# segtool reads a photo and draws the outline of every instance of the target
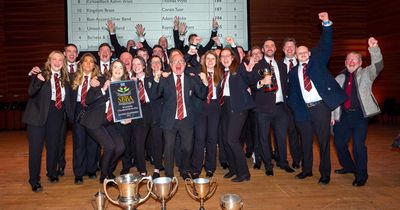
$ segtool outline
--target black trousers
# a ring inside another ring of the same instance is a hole
[[[150,143],[151,151],[153,152],[151,152],[154,159],[154,165],[155,169],[160,169],[164,168],[163,165],[162,161],[163,159],[163,154],[164,142],[162,129],[160,127],[160,122],[156,122],[152,121],[154,122],[151,125],[151,145]]]
[[[367,154],[366,139],[368,124],[368,118],[364,118],[363,114],[361,109],[357,109],[350,111],[343,111],[339,122],[334,125],[334,141],[336,148],[338,156],[339,161],[343,168],[348,171],[352,171],[356,172],[356,180],[361,181],[367,180],[368,176],[367,169],[367,163],[368,159]],[[353,143],[353,150],[354,162],[351,156],[349,150],[349,142],[352,137]]]
[[[229,166],[229,170],[235,174],[239,177],[245,177],[250,175],[248,168],[246,159],[245,154],[243,150],[242,144],[240,141],[240,136],[245,122],[248,114],[248,109],[240,112],[235,112],[231,111],[230,98],[225,96],[224,99],[224,103],[221,109],[221,117],[222,135],[222,139],[225,149]]]
[[[163,133],[165,138],[164,153],[165,175],[169,177],[174,177],[174,163],[175,143],[177,135],[179,135],[181,140],[180,147],[176,150],[181,152],[180,161],[179,159],[180,165],[180,169],[181,173],[183,173],[190,170],[190,158],[192,153],[193,147],[193,127],[188,126],[187,117],[182,120],[176,120],[172,129],[163,129]]]
[[[73,126],[73,133],[72,131],[73,138],[73,170],[76,177],[81,177],[89,173],[95,173],[97,168],[97,164],[98,158],[97,159],[98,151],[98,146],[97,142],[92,139],[86,131],[86,130],[79,122],[75,122]],[[76,118],[82,109],[82,106],[80,102],[77,102],[75,108],[75,116]]]
[[[146,141],[147,137],[150,132],[150,130],[152,122],[152,113],[151,109],[150,104],[142,104],[141,109],[142,107],[142,114],[143,118],[133,120],[133,134],[135,138],[135,151],[134,149],[136,160],[136,165],[139,172],[140,173],[147,173],[146,165],[145,160],[145,149]]]
[[[103,153],[101,159],[101,174],[100,178],[104,178],[112,174],[117,164],[117,160],[121,157],[125,149],[124,143],[118,128],[118,124],[111,124],[103,125],[99,128],[91,129],[87,128],[87,131],[92,138],[99,143],[103,150]]]
[[[133,125],[131,122],[130,124],[124,125],[120,125],[119,128],[124,142],[125,148],[125,150],[121,158],[122,162],[122,170],[127,170],[128,172],[130,168],[134,166],[134,161],[136,160],[135,153],[135,138],[133,134]]]
[[[274,112],[268,113],[258,112],[257,114],[260,133],[259,138],[260,136],[260,142],[262,153],[262,157],[267,169],[272,169],[271,149],[270,138],[269,139],[270,133],[270,128],[274,130],[275,143],[278,153],[275,154],[280,156],[278,157],[279,163],[278,163],[280,167],[284,168],[288,166],[287,159],[286,145],[286,140],[288,124],[288,120],[284,104],[280,103],[273,108]]]
[[[195,113],[195,119],[194,134],[195,138],[194,141],[194,145],[192,157],[192,172],[196,173],[200,173],[204,162],[205,170],[215,172],[216,168],[216,159],[218,136],[218,132],[220,112],[218,108],[219,104],[218,100],[211,100],[210,105],[205,105],[202,113]]]
[[[29,146],[29,183],[33,185],[40,182],[40,178],[41,160],[44,143],[46,148],[46,164],[47,176],[57,176],[57,167],[58,149],[59,143],[61,136],[61,132],[60,128],[64,120],[65,112],[64,103],[61,110],[56,109],[54,101],[51,101],[46,122],[43,126],[27,125],[28,136]]]
[[[300,133],[298,131],[296,127],[292,112],[291,111],[288,107],[286,107],[286,111],[288,118],[288,136],[289,148],[290,152],[293,162],[295,162],[299,163],[303,158],[301,143]]]
[[[331,111],[326,104],[322,102],[315,106],[308,108],[310,119],[307,121],[295,122],[300,131],[301,136],[304,159],[302,166],[302,171],[306,173],[311,173],[313,164],[313,135],[315,134],[317,138],[319,146],[320,160],[319,171],[322,177],[329,177],[331,172],[330,151],[330,146],[329,142],[330,136],[330,127]]]
[[[65,152],[66,136],[68,123],[67,120],[65,120],[62,122],[61,129],[61,133],[59,142],[57,148],[58,146],[58,153],[57,167],[58,169],[63,168],[65,168],[66,164],[65,156]]]

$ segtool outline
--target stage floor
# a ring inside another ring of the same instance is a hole
[[[317,146],[314,144],[314,176],[301,180],[295,179],[295,174],[300,173],[300,169],[291,175],[275,167],[273,177],[267,177],[264,170],[253,170],[251,159],[247,159],[252,177],[250,181],[241,183],[234,183],[222,177],[227,171],[218,166],[216,175],[218,187],[214,196],[205,202],[205,208],[211,210],[219,209],[219,197],[225,193],[233,193],[238,194],[244,199],[244,210],[314,209],[400,209],[400,151],[390,150],[393,140],[400,130],[400,125],[385,125],[375,124],[370,126],[367,141],[369,164],[368,162],[369,178],[366,186],[358,188],[352,186],[353,175],[338,175],[332,173],[330,185],[322,186],[317,184],[319,177],[318,169],[319,157]],[[80,209],[92,209],[91,200],[94,194],[102,187],[97,180],[90,180],[85,177],[83,185],[75,185],[72,169],[72,145],[71,132],[68,133],[66,151],[67,166],[64,176],[60,178],[60,183],[52,184],[47,181],[45,166],[45,156],[43,156],[42,169],[41,173],[43,190],[41,193],[33,193],[28,182],[28,144],[25,131],[11,131],[9,132],[0,132],[0,209]],[[194,210],[199,208],[199,202],[191,199],[186,191],[183,180],[179,177],[179,187],[177,192],[167,203],[167,209],[174,210]],[[153,210],[160,209],[160,203],[150,198],[137,208],[141,210]],[[339,168],[336,152],[331,140],[331,149],[332,171]],[[109,204],[107,209],[121,209]],[[111,188],[111,194],[116,197],[116,190]],[[116,174],[121,170],[121,163],[116,169]],[[141,189],[141,195],[145,194],[143,185]],[[153,171],[151,165],[148,163],[149,171]],[[136,174],[136,169],[130,171]]]

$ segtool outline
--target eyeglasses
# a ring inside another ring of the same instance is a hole
[[[185,61],[183,60],[180,60],[176,61],[171,61],[171,64],[175,65],[178,64],[185,64]]]

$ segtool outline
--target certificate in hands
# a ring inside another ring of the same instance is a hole
[[[113,114],[113,118],[114,122],[119,122],[123,120],[130,119],[135,119],[142,118],[142,112],[137,89],[137,83],[132,80],[127,80],[125,81],[113,82],[110,84],[109,91],[110,99],[112,107]]]

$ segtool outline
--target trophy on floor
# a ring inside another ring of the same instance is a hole
[[[135,209],[138,205],[146,200],[150,195],[152,190],[153,184],[151,176],[144,177],[139,175],[128,174],[124,174],[119,176],[114,179],[105,179],[103,183],[105,193],[108,199],[113,203],[120,206],[126,210],[131,210]],[[119,195],[117,200],[113,200],[108,194],[107,189],[107,183],[111,182],[117,185],[119,191]],[[147,186],[148,192],[146,196],[142,197],[138,193],[141,181],[142,182],[147,180]]]
[[[95,210],[105,210],[106,206],[106,204],[109,204],[105,201],[107,201],[105,193],[104,193],[99,190],[94,196],[92,200],[91,201],[92,205],[94,209]]]
[[[222,209],[223,210],[242,210],[243,208],[243,204],[242,200],[239,195],[233,194],[225,194],[221,196],[220,201],[220,205]]]
[[[204,202],[208,199],[215,193],[217,186],[217,184],[214,178],[209,179],[207,178],[197,178],[193,180],[189,178],[188,177],[185,181],[185,183],[186,189],[188,193],[193,199],[201,201],[200,202],[200,206],[199,210],[205,210],[204,206]]]
[[[166,201],[174,195],[177,189],[178,185],[178,181],[176,177],[171,178],[169,177],[160,177],[153,180],[153,189],[151,193],[152,197],[161,202],[161,210],[166,210]]]
[[[270,66],[270,68],[266,68],[258,70],[258,74],[263,77],[270,76],[271,76],[271,84],[266,84],[261,87],[264,91],[265,92],[269,92],[276,91],[278,88],[277,81],[275,75],[273,66]]]

